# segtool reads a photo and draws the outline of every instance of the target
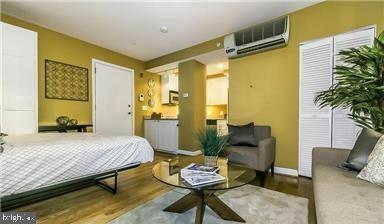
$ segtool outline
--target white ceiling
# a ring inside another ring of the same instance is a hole
[[[63,33],[126,55],[145,61],[218,37],[235,31],[288,13],[319,2],[319,0],[292,0],[240,2],[241,1],[195,1],[183,2],[171,1],[165,2],[153,1],[149,2],[131,1],[77,1],[6,1],[2,0],[2,12],[59,32]],[[168,27],[169,32],[165,35],[159,30],[162,25]]]

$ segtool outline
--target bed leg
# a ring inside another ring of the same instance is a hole
[[[101,179],[97,179],[96,181],[97,185],[108,191],[109,191],[114,194],[118,193],[117,192],[118,187],[117,183],[118,179],[118,171],[114,171],[114,173],[113,174],[108,176]],[[111,178],[112,177],[114,178],[114,182],[113,187],[112,187],[101,181],[102,180],[107,178]]]
[[[114,187],[113,194],[116,194],[117,193],[117,189],[118,185],[117,186],[118,173],[119,172],[115,171],[114,183]]]

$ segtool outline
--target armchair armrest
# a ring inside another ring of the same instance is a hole
[[[259,148],[257,152],[258,152],[259,156],[258,157],[259,159],[260,169],[263,170],[269,169],[269,167],[275,160],[275,149],[276,141],[275,137],[272,136],[261,140],[259,143],[258,148]]]

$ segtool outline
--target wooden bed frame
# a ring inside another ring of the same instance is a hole
[[[76,179],[45,187],[16,194],[5,196],[1,198],[1,211],[6,211],[29,204],[46,199],[60,195],[77,190],[83,188],[95,185],[95,184],[112,193],[116,195],[117,189],[118,173],[126,170],[138,167],[142,163],[137,162],[135,163],[131,163],[125,166],[115,169],[81,178]],[[108,178],[114,178],[114,183],[112,187],[101,181]]]

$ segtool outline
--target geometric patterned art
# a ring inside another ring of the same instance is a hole
[[[88,101],[88,69],[86,68],[76,66],[54,61],[45,59],[45,82],[46,86],[45,91],[45,98],[58,99],[71,100],[84,101]]]

